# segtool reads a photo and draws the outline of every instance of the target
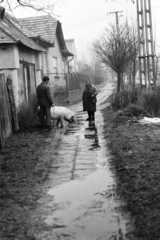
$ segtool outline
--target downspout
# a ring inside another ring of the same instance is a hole
[[[47,74],[48,75],[50,71],[49,70],[49,57],[48,50],[47,48],[46,57],[46,64],[47,62],[46,66]]]
[[[67,60],[68,70],[69,74],[70,73],[69,68],[69,62],[73,60],[74,59],[74,55],[68,62]]]
[[[68,75],[66,73],[66,87],[68,97],[67,95],[68,98],[69,103],[70,102],[69,89],[68,79]],[[68,69],[68,73],[70,73],[69,70],[69,62],[73,60],[74,59],[74,55],[70,60],[67,61]]]

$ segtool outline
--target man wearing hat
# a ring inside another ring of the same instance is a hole
[[[37,97],[39,102],[40,108],[40,126],[43,128],[51,129],[51,117],[50,110],[51,106],[55,107],[54,106],[50,91],[50,87],[48,85],[49,81],[49,77],[47,76],[43,76],[41,84],[38,85],[36,91],[37,89]],[[44,124],[44,119],[46,116],[46,127]]]

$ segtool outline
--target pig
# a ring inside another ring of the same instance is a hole
[[[70,123],[74,123],[75,121],[75,117],[72,111],[71,112],[68,108],[61,106],[55,106],[50,108],[52,109],[50,110],[51,114],[51,119],[53,120],[57,120],[57,121],[56,125],[59,126],[59,122],[61,124],[61,128],[63,128],[64,127],[63,122],[66,121]],[[38,113],[40,109],[38,106]]]
[[[51,119],[56,120],[57,118],[57,125],[58,127],[59,123],[61,123],[61,127],[63,127],[63,122],[64,120],[70,123],[74,123],[75,122],[75,118],[73,112],[68,109],[68,108],[61,106],[53,106],[55,107],[51,107]]]

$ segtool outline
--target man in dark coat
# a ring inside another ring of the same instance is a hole
[[[42,128],[47,127],[45,128],[51,129],[51,115],[50,110],[51,106],[54,106],[50,91],[50,87],[48,86],[49,78],[48,76],[43,76],[41,84],[38,85],[36,91],[37,89],[37,97],[39,101],[40,109],[40,125]],[[44,126],[44,119],[46,116],[46,126]]]
[[[94,122],[95,118],[96,104],[97,100],[96,97],[98,93],[98,92],[97,88],[93,85],[89,79],[86,81],[86,85],[82,96],[83,107],[83,111],[87,111],[88,115],[88,118],[85,120],[89,121],[93,120]]]

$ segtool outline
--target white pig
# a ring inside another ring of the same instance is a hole
[[[70,123],[74,123],[75,122],[75,118],[73,112],[68,109],[68,108],[61,106],[53,106],[55,107],[51,107],[51,119],[53,120],[57,120],[56,126],[57,125],[58,127],[59,123],[61,123],[61,127],[65,126],[63,124],[63,122],[64,120]],[[38,109],[38,113],[40,109],[40,108],[39,106]]]
[[[61,106],[53,106],[55,107],[51,107],[51,119],[56,120],[57,118],[57,125],[58,127],[59,123],[61,123],[61,127],[63,127],[63,122],[64,120],[70,123],[76,122],[75,121],[73,112],[68,109],[68,108]]]

